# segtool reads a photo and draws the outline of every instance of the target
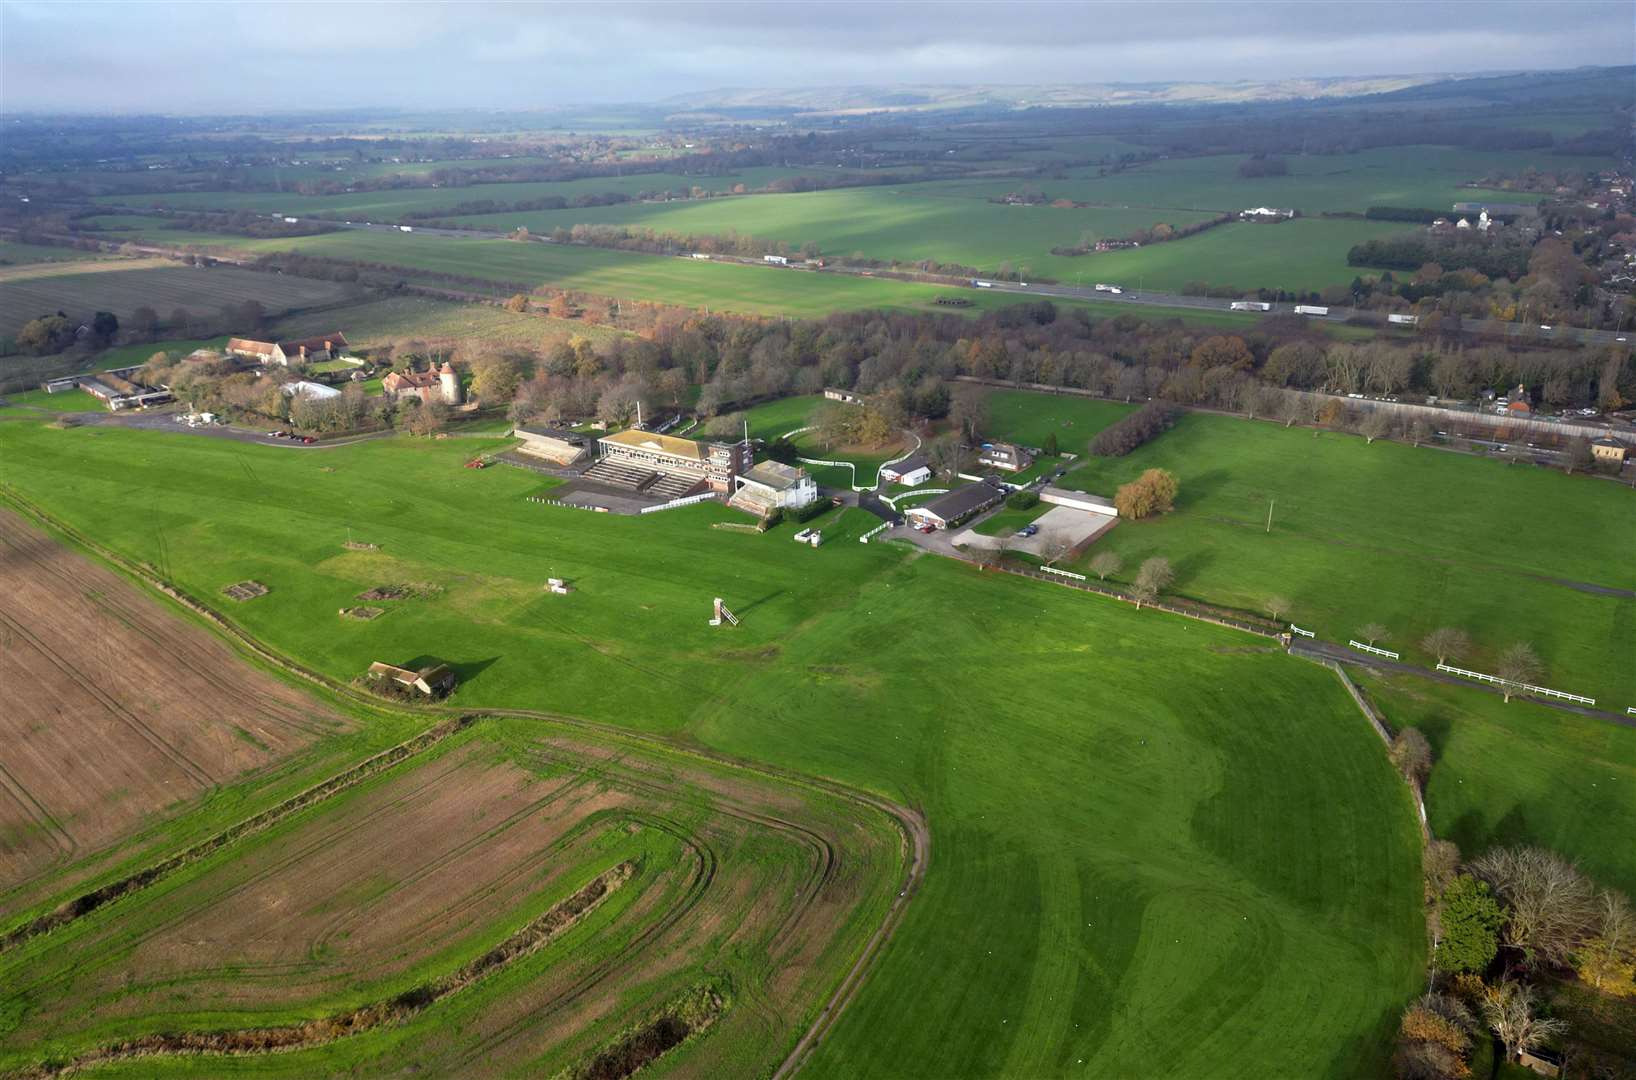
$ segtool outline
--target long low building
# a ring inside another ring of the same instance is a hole
[[[947,529],[999,503],[1006,496],[1006,489],[998,483],[985,481],[953,490],[923,505],[909,508],[905,513],[912,523]]]
[[[546,425],[531,424],[515,427],[512,434],[521,441],[517,451],[547,460],[557,465],[566,466],[578,461],[588,453],[589,441],[585,436],[567,429],[557,428]]]
[[[1051,486],[1041,488],[1039,494],[1040,500],[1046,503],[1114,517],[1118,516],[1117,508],[1113,501],[1102,497]]]

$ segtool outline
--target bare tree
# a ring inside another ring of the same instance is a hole
[[[1099,553],[1091,560],[1090,567],[1091,571],[1096,574],[1099,580],[1105,580],[1108,576],[1118,573],[1122,567],[1122,558],[1116,553],[1112,551],[1104,551]]]
[[[1046,566],[1051,566],[1072,554],[1076,545],[1072,537],[1064,530],[1050,530],[1042,536],[1038,544],[1038,551]]]
[[[1507,648],[1500,656],[1497,673],[1502,680],[1503,699],[1508,702],[1513,693],[1525,685],[1533,683],[1543,675],[1543,664],[1529,644],[1519,642]]]
[[[1168,559],[1160,556],[1155,556],[1143,561],[1132,588],[1132,592],[1140,608],[1142,604],[1155,602],[1161,593],[1173,583],[1174,572]]]
[[[1508,1060],[1515,1060],[1521,1051],[1536,1048],[1543,1042],[1566,1031],[1567,1027],[1562,1021],[1538,1017],[1535,989],[1527,984],[1506,979],[1497,985],[1485,987],[1480,1005],[1484,1018],[1505,1047]]]
[[[999,566],[1003,561],[1010,548],[1010,537],[998,537],[992,546],[975,546],[973,552],[974,559],[981,568],[985,570]]]
[[[1508,910],[1506,923],[1501,932],[1501,944],[1519,953],[1524,967],[1530,970],[1566,966],[1578,946],[1596,930],[1597,898],[1593,884],[1570,862],[1548,850],[1530,847],[1496,848],[1471,863],[1471,873],[1487,883]]]
[[[1359,433],[1366,438],[1366,443],[1371,444],[1375,439],[1384,437],[1390,434],[1393,426],[1392,419],[1386,412],[1380,409],[1371,409],[1359,425]]]
[[[1433,762],[1432,750],[1424,735],[1415,727],[1406,727],[1395,735],[1390,750],[1390,755],[1394,764],[1405,777],[1417,785],[1424,783]]]
[[[1358,630],[1358,635],[1371,646],[1375,645],[1376,641],[1387,636],[1389,630],[1381,624],[1374,622],[1364,624]]]
[[[1438,664],[1446,663],[1450,659],[1462,659],[1471,650],[1471,640],[1464,631],[1451,627],[1442,627],[1429,632],[1421,641],[1421,646],[1426,652],[1436,656]]]
[[[1265,599],[1264,606],[1273,620],[1281,622],[1292,606],[1287,598],[1275,594]]]
[[[1458,847],[1451,840],[1432,839],[1424,848],[1422,858],[1423,871],[1426,885],[1427,900],[1440,896],[1448,885],[1457,876],[1462,859]]]

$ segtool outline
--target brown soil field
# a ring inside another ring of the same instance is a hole
[[[627,1034],[626,1025],[729,970],[727,1006],[708,1037],[686,1045],[687,1071],[705,1075],[765,1075],[783,1059],[875,927],[903,879],[905,848],[895,827],[844,799],[699,760],[649,752],[634,741],[577,735],[537,721],[491,720],[457,737],[430,759],[403,767],[215,861],[199,875],[126,901],[106,919],[81,921],[0,969],[26,1007],[0,1037],[0,1069],[27,1066],[29,1049],[48,1039],[82,1063],[155,1038],[263,1030],[312,1018],[356,1016],[360,1007],[405,1000],[477,958],[601,874],[629,875],[590,919],[392,1026],[388,1071],[440,1075],[549,1074],[590,1061]],[[319,1046],[265,1056],[255,1071],[295,1076],[334,1072],[338,1061],[369,1052],[370,1029]]]
[[[355,286],[222,266],[202,268],[134,261],[95,265],[96,271],[86,272],[83,264],[65,264],[58,273],[25,272],[38,268],[16,268],[0,293],[0,335],[13,336],[26,322],[42,314],[63,310],[73,319],[87,319],[97,310],[111,311],[123,321],[139,306],[151,306],[164,317],[178,306],[200,315],[217,313],[223,305],[257,299],[270,315],[338,302],[358,293]]]
[[[347,730],[351,722],[245,662],[205,629],[185,622],[112,571],[71,552],[15,514],[0,510],[0,686],[5,688],[0,724],[0,913],[12,909],[7,897],[59,865],[105,848],[215,786],[268,769],[328,733]]]

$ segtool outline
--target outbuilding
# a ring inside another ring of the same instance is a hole
[[[1593,457],[1596,461],[1609,463],[1620,466],[1625,462],[1629,449],[1622,443],[1611,438],[1603,437],[1592,442],[1591,447]]]
[[[918,453],[901,460],[881,466],[880,477],[888,482],[908,486],[917,486],[929,480],[932,474],[926,458]]]
[[[908,508],[906,515],[912,523],[946,529],[998,504],[1005,497],[1006,489],[996,482],[987,480],[953,490],[924,505]]]
[[[1042,502],[1112,517],[1118,517],[1117,508],[1111,499],[1051,486],[1040,489],[1039,496]]]

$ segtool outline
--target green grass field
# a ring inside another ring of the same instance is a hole
[[[372,659],[439,655],[463,674],[455,706],[515,705],[601,720],[879,791],[924,810],[933,834],[929,874],[879,965],[809,1068],[817,1076],[1118,1074],[1243,1076],[1379,1076],[1399,1008],[1420,986],[1422,956],[1416,830],[1406,792],[1332,675],[1243,635],[884,545],[849,542],[874,519],[848,510],[821,550],[790,544],[787,525],[760,536],[709,528],[735,515],[712,504],[633,519],[526,503],[541,478],[518,469],[463,470],[474,442],[390,439],[313,452],[151,432],[55,430],[35,421],[0,418],[7,483],[119,551],[158,565],[199,596],[246,577],[270,584],[270,594],[230,613],[251,632],[336,678],[351,678]],[[441,584],[434,599],[402,601],[374,622],[339,621],[332,613],[362,589],[394,580]],[[710,596],[723,595],[744,620],[731,631],[706,626]],[[547,576],[565,576],[577,591],[558,598],[540,588]],[[346,551],[348,533],[380,551]]]
[[[1482,647],[1467,666],[1490,671],[1498,652],[1518,640],[1530,641],[1547,665],[1544,685],[1592,696],[1616,711],[1636,701],[1636,669],[1629,662],[1636,633],[1636,599],[1581,590],[1573,583],[1627,590],[1636,586],[1625,538],[1636,534],[1636,500],[1629,489],[1596,479],[1386,442],[1368,445],[1359,437],[1193,413],[1164,435],[1122,459],[1090,459],[1061,482],[1106,496],[1148,467],[1168,468],[1181,482],[1176,511],[1159,519],[1119,525],[1091,550],[1114,549],[1126,558],[1126,579],[1142,559],[1158,553],[1172,560],[1181,594],[1257,611],[1274,594],[1291,601],[1291,620],[1343,644],[1364,623],[1379,622],[1391,631],[1384,644],[1412,662],[1427,662],[1416,644],[1428,630],[1447,624],[1465,629]],[[1265,530],[1270,502],[1274,503],[1272,531]]]
[[[0,239],[0,266],[9,266],[44,263],[84,261],[105,257],[95,252],[86,252],[57,246],[28,244],[10,240]]]
[[[994,390],[987,395],[989,421],[985,434],[1031,447],[1041,447],[1049,435],[1055,435],[1060,450],[1081,455],[1087,453],[1087,444],[1094,435],[1134,410],[1137,406],[1070,395],[1053,395],[1024,391]]]
[[[1413,726],[1425,732],[1433,747],[1435,763],[1426,790],[1427,815],[1435,835],[1455,841],[1469,858],[1497,844],[1537,844],[1574,859],[1600,884],[1636,894],[1636,847],[1630,843],[1629,823],[1636,818],[1636,730],[1516,699],[1508,704],[1496,695],[1404,677],[1362,676],[1358,680],[1394,728]]]
[[[888,186],[698,201],[639,204],[502,215],[507,225],[515,221],[539,233],[583,223],[617,225],[685,236],[740,234],[798,246],[813,241],[827,254],[913,262],[931,260],[993,270],[1004,263],[1067,280],[1075,261],[1049,255],[1052,246],[1073,246],[1085,235],[1114,239],[1162,222],[1180,226],[1206,219],[1207,213],[1134,209],[1063,209],[1015,206],[937,195],[937,184],[925,184],[912,193]],[[493,214],[450,219],[483,229],[499,225]]]
[[[596,177],[578,180],[480,184],[435,188],[406,188],[320,196],[270,192],[177,192],[135,196],[104,196],[97,199],[101,205],[168,208],[185,211],[222,210],[393,222],[406,213],[429,211],[481,200],[512,203],[552,196],[568,197],[618,192],[633,196],[642,191],[689,191],[696,186],[708,192],[729,192],[739,183],[752,190],[784,177],[848,172],[821,168],[787,169],[770,167],[749,169],[722,176],[694,176],[671,173],[639,173],[618,177]]]
[[[49,393],[43,389],[34,389],[23,392],[5,395],[3,400],[10,405],[68,413],[95,412],[105,411],[105,407],[97,399],[86,393],[77,390]]]

